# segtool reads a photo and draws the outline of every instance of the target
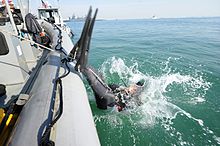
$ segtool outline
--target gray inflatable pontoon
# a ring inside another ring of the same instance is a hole
[[[5,17],[0,17],[0,86],[2,89],[0,96],[0,145],[21,146],[32,146],[54,144],[58,146],[95,146],[100,145],[86,91],[83,83],[80,77],[74,69],[75,64],[70,62],[65,61],[67,56],[73,47],[73,44],[69,35],[62,25],[42,20],[37,20],[41,27],[48,35],[51,41],[50,48],[45,47],[32,41],[31,35],[27,32],[21,37],[17,32],[22,32],[20,28],[26,28],[24,18],[25,10],[19,9],[20,13],[23,19],[15,17],[11,12]],[[50,11],[55,12],[59,10],[55,8],[40,9],[41,13]],[[6,7],[10,12],[10,9],[7,2]]]

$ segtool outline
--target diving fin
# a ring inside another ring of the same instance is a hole
[[[81,50],[82,42],[83,38],[84,39],[88,29],[90,23],[92,10],[92,7],[90,6],[85,22],[81,35],[79,39],[75,45],[74,46],[72,50],[70,51],[69,56],[70,58],[78,61],[81,55],[82,48]]]
[[[86,30],[85,36],[82,37],[82,39],[81,43],[82,43],[80,47],[81,51],[81,54],[79,60],[77,60],[77,65],[76,63],[75,70],[79,71],[77,70],[82,69],[86,67],[88,58],[88,53],[90,45],[91,37],[95,21],[97,15],[98,9],[96,9],[95,13],[91,21],[91,17],[89,23],[89,24]]]

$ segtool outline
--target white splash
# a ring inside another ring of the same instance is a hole
[[[214,136],[213,137],[217,142],[220,146],[220,137]]]
[[[144,79],[145,75],[138,70],[138,63],[136,62],[132,64],[133,65],[129,67],[125,65],[124,61],[120,58],[116,59],[117,58],[113,57],[107,60],[107,61],[103,63],[101,69],[100,69],[104,76],[106,76],[106,73],[109,72],[111,74],[117,73],[120,78],[128,80],[128,83],[134,83],[142,79]]]
[[[169,62],[173,59],[170,56],[164,64],[165,66],[162,70],[167,72],[159,77],[155,76],[152,76],[141,73],[138,69],[138,63],[134,62],[131,66],[127,66],[124,61],[120,58],[112,57],[102,64],[101,71],[104,75],[109,74],[111,75],[116,74],[122,79],[127,81],[128,84],[135,83],[140,80],[145,80],[145,88],[140,97],[143,104],[130,111],[131,113],[135,113],[139,116],[139,120],[135,121],[138,125],[149,126],[153,126],[161,121],[163,127],[168,131],[170,131],[171,136],[176,134],[180,140],[180,145],[184,145],[188,143],[183,140],[180,132],[176,131],[176,130],[173,126],[172,128],[173,120],[179,114],[187,117],[198,123],[205,132],[214,135],[212,131],[207,127],[205,127],[202,119],[195,118],[191,114],[172,103],[172,97],[168,97],[166,93],[175,93],[176,91],[171,87],[177,85],[184,95],[183,96],[191,97],[188,101],[189,104],[195,104],[202,103],[206,101],[205,96],[207,90],[211,87],[211,83],[204,80],[202,75],[198,75],[194,76],[190,75],[185,75],[178,72],[173,74],[169,66]],[[121,124],[122,121],[115,117],[108,117],[106,118],[114,123]],[[96,119],[101,119],[104,117],[96,117]],[[219,138],[215,138],[218,142]],[[175,61],[179,59],[174,58]]]

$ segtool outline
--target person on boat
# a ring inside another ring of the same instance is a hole
[[[46,32],[42,29],[40,25],[36,19],[36,18],[33,14],[29,13],[25,16],[25,21],[27,29],[27,30],[22,29],[22,32],[26,33],[30,33],[32,35],[33,39],[35,42],[43,45],[47,47],[50,47],[50,43],[51,41],[49,37]]]
[[[13,0],[8,0],[8,3],[10,8],[13,13],[15,8]]]
[[[5,2],[5,0],[0,0],[0,17],[6,17],[7,13]],[[14,13],[15,6],[14,8],[14,4],[12,0],[8,0],[9,7],[12,13],[13,11]]]
[[[5,4],[4,0],[1,0],[0,3],[0,17],[5,17],[6,15],[6,11]]]

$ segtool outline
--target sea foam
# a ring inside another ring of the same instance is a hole
[[[182,87],[178,90],[182,90],[182,95],[178,96],[189,97],[186,103],[192,104],[196,104],[205,102],[207,100],[205,99],[206,91],[212,86],[208,81],[204,80],[202,75],[198,75],[194,76],[185,74],[181,74],[180,72],[173,72],[169,66],[169,62],[173,59],[170,57],[164,62],[165,66],[160,70],[167,71],[159,76],[154,76],[143,73],[139,71],[139,64],[134,61],[131,66],[126,65],[125,61],[120,58],[113,57],[106,60],[102,65],[100,69],[105,78],[110,78],[116,75],[123,80],[128,84],[133,84],[141,80],[145,80],[144,90],[140,96],[140,98],[143,104],[140,106],[136,106],[135,108],[129,109],[125,112],[130,113],[130,120],[133,124],[145,127],[153,126],[160,123],[162,127],[169,132],[171,136],[175,134],[179,140],[180,138],[180,145],[183,145],[188,142],[183,140],[181,133],[172,126],[173,122],[177,115],[184,116],[196,122],[202,129],[206,134],[210,134],[214,137],[216,137],[210,129],[204,125],[204,120],[193,117],[191,114],[175,104],[172,99],[176,97],[170,97],[168,93],[173,93],[177,92],[171,86]],[[115,114],[111,114],[106,117],[105,116],[99,117],[95,116],[95,120],[105,119],[106,120],[114,125],[122,125],[123,121],[119,117],[115,117]],[[132,119],[132,115],[134,115],[139,118]],[[174,58],[175,61],[179,59]],[[205,92],[199,92],[200,90]],[[217,140],[219,138],[214,138]],[[126,116],[129,116],[127,113]]]

